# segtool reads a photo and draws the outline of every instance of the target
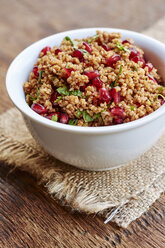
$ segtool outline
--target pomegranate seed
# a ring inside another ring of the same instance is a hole
[[[153,68],[153,67],[152,63],[146,63],[146,65],[144,66],[148,67],[148,71],[151,72]]]
[[[80,86],[80,91],[85,92],[86,85],[82,86]]]
[[[123,44],[127,43],[131,44],[131,42],[127,40],[123,40],[122,43]]]
[[[51,48],[52,47],[47,46],[41,50],[42,54],[43,52],[45,56],[49,50],[50,52]]]
[[[106,44],[102,44],[102,48],[103,46],[104,50],[109,51],[112,49]]]
[[[34,67],[32,71],[36,78],[37,77],[39,76],[38,70],[38,67]]]
[[[59,55],[57,54],[63,51],[60,49],[56,49],[55,51],[55,55]]]
[[[114,55],[108,58],[106,58],[106,63],[107,65],[112,67],[113,65],[117,63],[117,61],[121,60],[120,59],[120,55],[116,55],[118,54]]]
[[[119,117],[115,118],[113,120],[114,125],[115,124],[122,124],[123,123],[123,119]]]
[[[44,114],[48,111],[47,110],[43,105],[37,103],[33,103],[31,106],[31,109],[37,113],[40,114]]]
[[[83,52],[77,49],[76,48],[72,54],[73,57],[78,57],[76,58],[82,59],[83,57]]]
[[[129,50],[131,51],[129,57],[130,61],[133,57],[138,56],[140,55],[139,51],[138,51],[134,48],[130,48]]]
[[[105,103],[109,104],[112,98],[111,97],[109,91],[105,88],[101,88],[99,91],[100,98],[101,102],[107,102]]]
[[[58,102],[55,102],[57,98],[59,95],[59,93],[58,92],[54,92],[51,96],[50,100],[52,104],[54,107],[58,106]]]
[[[136,63],[140,62],[138,61],[142,62],[142,66],[144,69],[145,65],[145,61],[142,57],[138,56],[134,56],[131,60],[135,62]]]
[[[116,91],[115,87],[114,89],[113,87],[110,91],[110,94],[113,99],[116,105],[117,104],[120,102],[120,91]]]
[[[148,73],[148,78],[156,83],[158,83],[156,79],[152,76],[149,74]]]
[[[99,76],[99,72],[96,70],[94,71],[84,71],[84,75],[86,75],[89,79],[90,80],[91,80]]]
[[[103,82],[98,78],[100,77],[97,77],[93,79],[92,82],[93,85],[97,87],[95,88],[99,88],[97,89],[102,88],[103,84]]]
[[[76,71],[74,69],[70,68],[64,68],[65,70],[65,74],[62,76],[67,79],[71,74],[72,71]]]
[[[60,123],[67,124],[69,120],[69,117],[67,113],[61,113],[59,121]]]
[[[85,45],[85,50],[89,52],[91,54],[92,53],[92,49],[88,43],[84,42],[83,43],[84,47]]]
[[[115,106],[117,107],[114,107],[110,110],[112,115],[117,116],[123,118],[125,117],[125,113],[123,108],[119,107]]]
[[[45,117],[48,118],[46,119],[52,120],[52,117],[56,115],[57,115],[57,121],[58,121],[60,117],[60,113],[58,112],[53,112],[55,113],[51,113]]]

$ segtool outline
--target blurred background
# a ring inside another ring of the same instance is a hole
[[[61,31],[84,27],[115,27],[133,30],[140,32],[152,26],[165,15],[165,0],[44,0],[46,1],[38,0],[0,0],[0,65],[0,73],[1,83],[4,84],[6,71],[9,65],[9,64],[18,53],[33,42],[44,37]],[[1,93],[6,94],[4,86]]]

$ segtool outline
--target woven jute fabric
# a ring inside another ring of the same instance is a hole
[[[54,197],[61,200],[62,204],[72,207],[72,209],[88,213],[102,214],[106,219],[114,208],[119,207],[118,211],[112,220],[121,226],[126,227],[133,220],[140,216],[160,195],[165,189],[165,133],[161,138],[148,152],[136,160],[123,167],[109,171],[100,172],[86,171],[78,169],[57,160],[47,154],[35,141],[30,134],[26,127],[19,111],[14,108],[9,110],[0,116],[0,161],[6,162],[14,168],[17,167],[34,175],[42,183],[46,186],[49,193]]]
[[[165,133],[149,151],[136,160],[131,162],[123,167],[109,171],[99,172],[87,171],[81,170],[61,162],[50,156],[36,143],[27,129],[19,111],[14,108],[4,113],[0,116],[0,160],[5,162],[13,168],[19,168],[30,173],[38,179],[38,182],[44,184],[51,196],[60,200],[62,204],[69,206],[74,210],[91,214],[97,214],[102,215],[105,219],[110,215],[114,214],[112,221],[123,227],[127,227],[132,221],[141,216],[165,190]],[[165,41],[165,36],[162,31],[165,27],[165,17],[152,28],[144,32],[149,35],[154,36],[162,41]]]

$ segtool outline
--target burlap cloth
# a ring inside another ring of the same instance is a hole
[[[28,131],[18,110],[14,108],[4,113],[0,116],[0,161],[6,162],[14,168],[17,167],[32,174],[37,178],[39,182],[44,184],[51,195],[57,199],[61,200],[62,204],[69,206],[73,209],[91,214],[101,214],[105,219],[110,216],[111,221],[116,222],[119,226],[126,227],[150,207],[155,200],[159,198],[160,194],[165,191],[165,133],[159,140],[149,151],[136,160],[123,167],[109,171],[99,172],[84,171],[63,163],[49,156],[34,140]],[[161,30],[165,29],[165,18],[156,24],[153,28],[146,31],[145,33],[156,37],[164,42],[165,36]]]

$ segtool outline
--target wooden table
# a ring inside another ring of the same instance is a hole
[[[165,248],[165,196],[163,196],[152,206],[150,210],[139,219],[134,222],[126,229],[119,228],[113,224],[104,225],[101,218],[94,216],[88,216],[77,213],[71,213],[69,209],[60,206],[59,203],[50,198],[43,188],[37,185],[35,178],[28,174],[17,170],[8,176],[9,168],[6,164],[0,163],[0,248],[28,247],[33,248],[65,247],[70,248],[85,247],[83,248],[94,247],[147,248]],[[52,1],[7,0],[0,0],[0,76],[1,80],[0,91],[0,114],[12,106],[5,89],[5,75],[10,62],[20,51],[33,42],[48,35],[61,31],[74,28],[93,26],[109,26],[126,28],[140,31],[150,26],[158,20],[165,12],[164,0],[159,0],[141,1],[136,0],[130,1],[115,0],[111,1],[102,0],[96,1],[93,0],[89,1],[60,0]]]

